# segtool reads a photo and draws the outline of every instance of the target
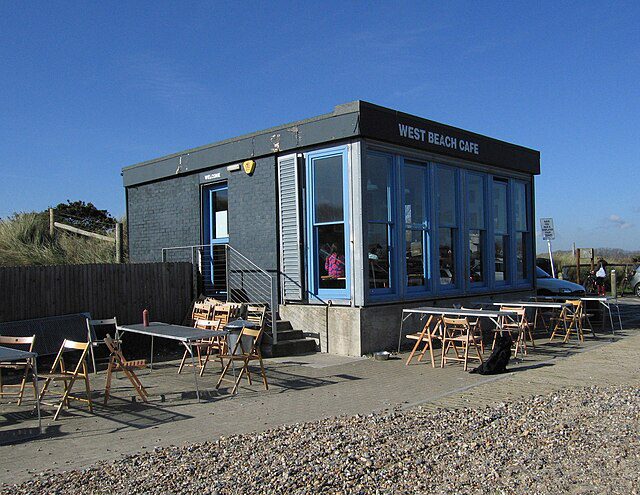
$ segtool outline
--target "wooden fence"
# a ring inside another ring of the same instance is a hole
[[[192,299],[192,264],[184,262],[166,263],[110,264],[0,267],[0,321],[11,321],[84,312],[88,312],[96,319],[116,317],[122,324],[142,322],[142,310],[148,309],[151,321],[161,321],[169,323],[181,323],[189,310]]]

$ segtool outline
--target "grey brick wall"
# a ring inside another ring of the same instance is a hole
[[[208,172],[181,176],[128,188],[127,198],[130,259],[134,262],[161,261],[161,247],[196,245],[202,242],[201,226],[200,181]],[[276,271],[278,266],[278,239],[276,190],[276,161],[274,156],[256,160],[255,172],[250,177],[242,170],[229,173],[225,167],[216,169],[220,174],[220,180],[227,180],[229,188],[229,236],[231,245],[260,267],[270,272]],[[169,261],[191,261],[190,254],[187,250],[181,253],[171,253]]]
[[[200,204],[198,175],[188,175],[128,188],[127,208],[130,258],[132,262],[142,262],[161,261],[161,248],[165,247],[200,244]],[[169,261],[191,261],[190,253],[185,252],[183,256],[172,256]]]

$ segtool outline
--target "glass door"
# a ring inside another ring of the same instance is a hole
[[[228,187],[225,183],[205,188],[203,192],[204,212],[203,216],[204,232],[204,244],[202,265],[205,290],[205,294],[222,296],[227,294],[226,279],[226,246],[229,242],[228,225]]]
[[[307,262],[310,293],[321,299],[335,298],[340,299],[349,298],[349,272],[350,264],[347,215],[348,211],[348,193],[346,175],[347,151],[346,146],[307,154]]]

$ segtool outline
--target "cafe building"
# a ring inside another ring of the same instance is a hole
[[[533,292],[535,281],[534,176],[540,173],[540,152],[360,100],[335,107],[331,113],[192,149],[124,168],[130,257],[132,263],[181,259],[195,263],[203,280],[203,291],[224,298],[229,278],[224,272],[223,247],[227,245],[275,278],[279,316],[317,340],[320,351],[346,355],[360,355],[397,346],[402,308],[424,305],[449,305],[461,302],[522,297]],[[247,300],[259,297],[247,289]]]

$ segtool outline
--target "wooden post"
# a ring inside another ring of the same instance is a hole
[[[611,279],[611,296],[616,299],[617,299],[617,285],[616,270],[612,269],[610,273]]]
[[[118,222],[115,229],[115,249],[116,249],[115,253],[116,263],[123,263],[123,246],[122,239],[123,227],[122,223]]]
[[[50,237],[53,238],[55,233],[54,218],[54,210],[53,208],[49,208],[49,229]]]
[[[576,248],[576,283],[580,285],[580,248]]]

